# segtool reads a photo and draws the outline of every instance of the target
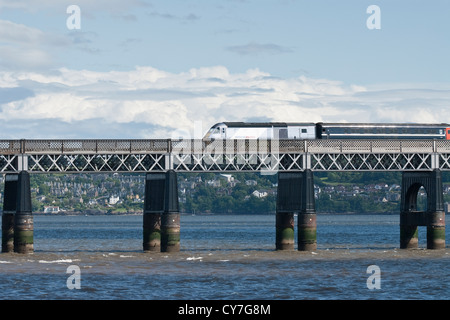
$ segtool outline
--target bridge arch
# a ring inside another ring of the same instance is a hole
[[[403,172],[402,177],[401,207],[400,220],[400,247],[405,249],[418,247],[418,226],[427,226],[427,248],[434,249],[445,248],[445,216],[443,198],[442,179],[440,170],[434,170],[432,171],[407,171]],[[419,212],[417,202],[419,190],[422,186],[427,194],[426,208]]]
[[[431,199],[429,196],[429,193],[425,186],[421,183],[416,182],[411,185],[407,191],[406,189],[405,202],[405,206],[404,210],[407,211],[411,212],[418,211],[427,211],[427,208],[432,206],[428,203]],[[424,190],[426,194],[426,198],[425,203],[421,202],[419,197],[422,189],[423,190]]]

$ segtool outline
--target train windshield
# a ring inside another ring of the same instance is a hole
[[[218,127],[214,127],[210,128],[206,134],[205,133],[204,139],[208,140],[211,139],[215,139],[219,137],[220,135],[220,128]]]

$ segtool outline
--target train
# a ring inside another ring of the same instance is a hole
[[[324,139],[359,139],[363,140],[368,139],[403,139],[407,140],[422,139],[450,140],[450,125],[446,123],[436,124],[402,123],[302,123],[271,122],[221,122],[212,126],[205,135],[203,139],[206,141],[212,141],[218,139],[297,139],[301,140]]]

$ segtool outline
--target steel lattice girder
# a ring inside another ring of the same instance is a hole
[[[87,154],[69,155],[58,155],[38,154],[38,155],[28,155],[28,170],[31,172],[136,172],[165,171],[165,154],[99,154],[91,155]]]
[[[279,155],[261,154],[183,154],[174,154],[174,170],[179,171],[216,171],[220,172],[233,171],[250,171],[271,170],[275,170],[280,163]],[[291,157],[291,155],[282,155],[282,157]],[[299,166],[297,169],[301,169]]]
[[[314,171],[392,171],[415,170],[432,170],[431,154],[420,154],[414,153],[408,154],[386,153],[377,153],[363,154],[353,153],[349,154],[335,153],[330,154],[327,153],[323,154],[311,154],[311,169]]]
[[[194,172],[272,171],[302,171],[308,168],[314,171],[393,171],[416,170],[433,170],[432,154],[425,153],[292,153],[278,153],[274,154],[135,154],[37,154],[27,155],[28,171],[33,172],[139,172],[166,171],[168,167],[167,159],[172,157],[173,169],[177,171]],[[17,164],[19,155],[0,155],[0,172],[15,172],[19,171]],[[450,154],[438,154],[438,169],[445,170],[450,170]]]
[[[440,154],[439,157],[439,169],[444,170],[450,170],[450,153],[446,154]]]
[[[248,140],[221,140],[206,142],[199,139],[184,139],[180,140],[160,139],[158,140],[0,140],[0,171],[4,173],[21,171],[40,172],[143,172],[175,170],[188,172],[279,171],[302,171],[308,169],[315,171],[394,171],[417,170],[450,170],[450,140]]]
[[[0,171],[3,172],[14,172],[18,171],[17,164],[17,155],[0,155]]]

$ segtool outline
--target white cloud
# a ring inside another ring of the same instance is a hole
[[[16,70],[25,69],[32,69],[47,68],[53,64],[54,58],[51,53],[56,48],[65,46],[69,43],[65,37],[49,33],[45,33],[38,29],[30,27],[20,24],[5,20],[0,20],[0,66],[6,69]],[[50,46],[53,49],[49,50]]]
[[[0,46],[0,66],[1,66],[7,69],[35,69],[44,68],[52,65],[52,56],[43,50],[32,48],[27,48],[17,47],[19,48],[4,46]]]
[[[100,136],[104,138],[121,136],[125,138],[166,138],[182,132],[190,132],[193,137],[194,122],[201,121],[204,131],[213,124],[222,121],[253,121],[257,120],[295,122],[450,122],[450,85],[441,84],[438,90],[426,85],[407,85],[372,88],[355,85],[346,85],[337,81],[302,77],[285,79],[277,78],[257,69],[251,69],[244,73],[231,73],[223,66],[196,68],[180,73],[171,73],[146,66],[127,71],[98,72],[87,70],[60,69],[56,72],[0,72],[0,88],[22,88],[9,92],[11,97],[0,104],[0,120],[8,137],[23,138],[39,137],[44,138],[51,135],[48,130],[38,130],[30,136],[22,136],[30,133],[31,128],[22,128],[16,124],[33,122],[35,128],[53,122],[60,128],[66,128],[57,132],[65,137],[92,138]]]
[[[61,36],[49,33],[45,33],[38,29],[34,28],[21,24],[6,20],[0,20],[0,42],[7,43],[12,43],[20,45],[26,45],[31,47],[41,45],[52,45],[61,46],[68,44],[67,38]]]
[[[243,45],[230,46],[226,48],[227,50],[238,54],[243,56],[247,55],[254,56],[261,54],[276,54],[289,53],[294,51],[288,47],[284,47],[276,44],[270,43],[263,44],[254,42],[250,42],[249,44]]]
[[[13,22],[4,20],[0,20],[0,41],[11,42],[19,43],[30,42],[34,44],[38,43],[44,39],[44,33],[39,30],[34,28],[28,27],[22,24],[18,24]]]

